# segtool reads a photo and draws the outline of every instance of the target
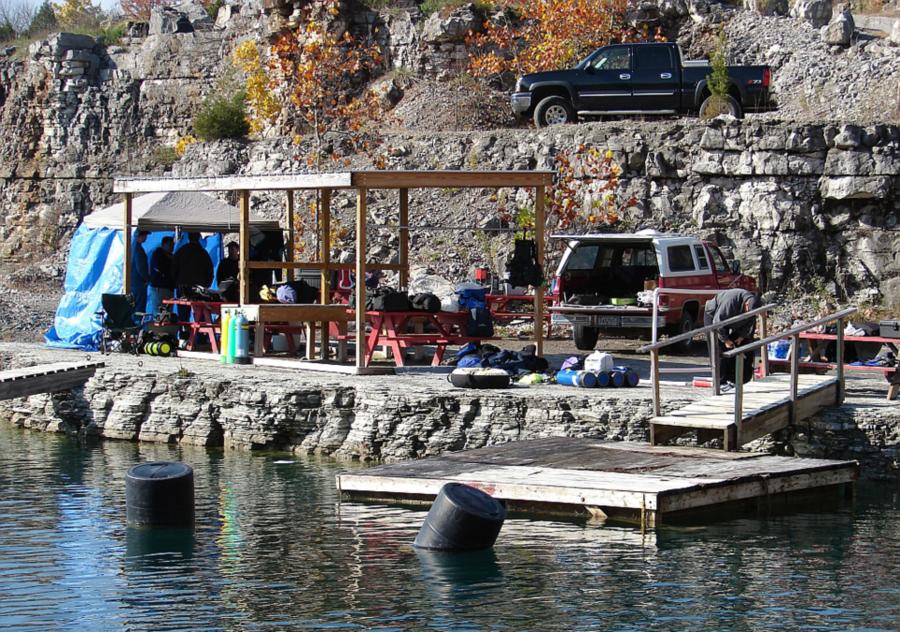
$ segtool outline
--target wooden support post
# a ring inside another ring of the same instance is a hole
[[[248,190],[241,190],[239,193],[239,219],[240,223],[239,234],[239,269],[240,305],[250,304],[250,284],[248,262],[250,243],[249,210],[250,201],[249,198],[250,194]],[[257,335],[261,337],[262,333],[261,328],[257,328]]]
[[[400,225],[399,240],[399,263],[401,266],[399,273],[399,279],[400,288],[404,291],[408,289],[409,277],[409,260],[408,256],[409,250],[409,190],[405,188],[400,188],[399,193],[400,214],[399,221]]]
[[[660,399],[660,388],[659,379],[660,373],[659,368],[659,353],[658,349],[653,349],[651,352],[651,373],[653,414],[655,417],[660,416],[661,412]]]
[[[544,268],[544,252],[545,248],[544,237],[544,220],[545,186],[536,186],[535,191],[535,228],[537,264],[542,276]],[[542,282],[535,290],[534,307],[534,336],[537,356],[543,356],[543,325],[544,303],[544,286]]]
[[[329,267],[331,246],[331,215],[330,211],[331,201],[331,189],[321,189],[321,229],[322,233],[320,242],[321,246],[320,261],[323,265],[320,275],[320,303],[324,305],[331,302],[330,284],[331,274]],[[321,358],[327,361],[329,349],[329,323],[321,322]]]
[[[838,319],[836,323],[837,324],[836,337],[836,364],[837,382],[836,405],[842,405],[845,395],[845,380],[844,361],[845,355],[844,330],[843,319]]]
[[[132,292],[131,274],[132,262],[132,240],[131,235],[132,213],[132,193],[125,193],[124,204],[123,232],[124,248],[123,255],[124,259],[123,276],[123,293],[127,295]]]
[[[285,214],[286,238],[287,246],[285,254],[285,261],[290,262],[294,261],[294,190],[286,190],[287,196]],[[282,271],[282,282],[294,281],[294,271],[291,267]]]
[[[770,373],[769,359],[767,345],[763,345],[761,348],[762,372],[762,377],[767,377]],[[767,319],[767,312],[763,312],[759,315],[760,319],[761,339],[764,339],[768,337]]]
[[[356,241],[356,267],[355,292],[355,311],[356,333],[355,337],[356,349],[356,368],[362,368],[366,366],[365,306],[366,302],[365,289],[366,237],[367,203],[367,188],[358,188],[357,193]]]

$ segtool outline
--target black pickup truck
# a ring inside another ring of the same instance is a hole
[[[578,117],[631,114],[669,114],[698,112],[702,115],[714,106],[705,80],[711,71],[708,61],[683,61],[679,47],[672,43],[636,43],[605,46],[596,50],[572,69],[535,73],[521,76],[511,97],[512,110],[519,116],[532,116],[538,127],[576,121]],[[745,108],[759,109],[767,106],[771,72],[768,66],[729,66],[730,88],[726,111],[740,119]]]

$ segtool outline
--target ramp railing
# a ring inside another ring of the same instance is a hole
[[[653,416],[660,416],[660,387],[659,378],[661,371],[660,367],[659,350],[702,334],[706,335],[710,353],[710,361],[713,375],[712,379],[714,392],[719,395],[719,368],[717,348],[714,339],[714,334],[718,329],[745,321],[750,318],[764,317],[767,313],[775,308],[775,304],[767,304],[750,311],[714,324],[704,326],[685,333],[640,347],[637,351],[644,352],[649,352],[651,356],[651,376],[653,407]],[[765,335],[764,324],[763,325],[763,335]],[[768,368],[764,366],[764,371]]]
[[[844,320],[858,311],[855,306],[828,315],[811,322],[799,325],[781,332],[730,350],[721,355],[725,358],[736,358],[735,385],[735,399],[734,416],[736,425],[743,420],[743,366],[745,354],[754,352],[758,348],[766,348],[769,343],[778,341],[789,337],[791,341],[790,350],[790,391],[791,413],[793,417],[798,395],[798,382],[800,355],[800,334],[804,332],[836,322],[836,355],[837,391],[836,406],[843,402],[845,389],[844,365],[843,361],[845,356],[844,343]]]

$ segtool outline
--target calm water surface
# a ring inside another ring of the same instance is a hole
[[[629,528],[509,519],[493,552],[460,556],[421,553],[409,546],[425,513],[373,505],[338,504],[333,476],[349,465],[305,460],[276,465],[283,455],[259,455],[113,442],[84,444],[68,438],[20,431],[0,423],[0,629],[104,629],[553,630],[855,630],[897,630],[900,626],[900,491],[896,486],[862,487],[855,506],[832,513],[802,513],[765,520],[739,519],[700,528],[671,528],[654,537]],[[195,467],[198,528],[192,533],[129,530],[124,523],[124,476],[131,464],[152,459],[184,460]]]

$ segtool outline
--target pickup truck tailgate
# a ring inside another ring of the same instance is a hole
[[[652,328],[652,308],[625,306],[571,306],[563,305],[549,308],[552,324],[569,325],[575,325],[604,328]],[[657,313],[657,325],[661,327],[665,326],[665,314]]]

